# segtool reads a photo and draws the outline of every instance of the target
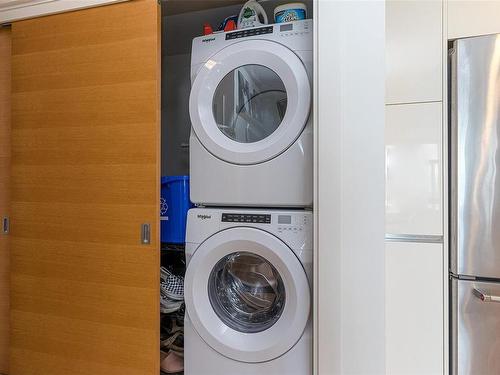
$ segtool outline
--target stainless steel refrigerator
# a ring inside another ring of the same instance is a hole
[[[500,374],[500,34],[456,40],[450,52],[451,77],[450,84],[450,170],[451,174],[450,189],[450,263],[451,323],[450,370],[452,374],[491,375]]]

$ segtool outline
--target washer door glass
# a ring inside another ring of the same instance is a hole
[[[235,252],[224,257],[214,267],[209,278],[209,296],[212,307],[221,320],[230,327],[240,332],[247,333],[261,332],[272,326],[280,317],[284,307],[286,298],[284,283],[278,272],[267,260],[260,256],[249,252]]]
[[[281,123],[285,115],[287,104],[287,96],[285,86],[279,76],[272,70],[261,65],[246,65],[235,69],[226,75],[219,84],[214,94],[213,103],[213,114],[217,125],[224,135],[237,142],[244,143],[252,143],[265,139],[275,131]]]
[[[236,227],[223,230],[211,236],[198,246],[190,258],[186,272],[185,285],[186,320],[208,345],[226,357],[239,361],[251,363],[265,362],[277,358],[285,353],[299,341],[309,320],[310,306],[310,287],[303,264],[310,264],[312,259],[311,251],[302,251],[300,259],[282,240],[267,232],[256,228]]]

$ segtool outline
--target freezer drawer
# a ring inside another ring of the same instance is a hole
[[[489,375],[500,374],[500,283],[494,283],[459,280],[453,278],[451,282],[452,304],[451,329],[451,371],[452,375]]]
[[[452,111],[451,115],[452,179],[451,189],[452,197],[452,221],[451,225],[452,233],[451,271],[456,275],[478,276],[492,278],[500,278],[500,172],[500,155],[499,151],[500,139],[500,34],[456,40],[452,57]]]

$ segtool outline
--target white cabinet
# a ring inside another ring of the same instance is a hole
[[[386,154],[386,233],[426,235],[443,235],[442,168],[442,103],[438,102],[424,103],[386,106],[385,150]]]
[[[434,0],[428,1],[386,1],[386,103],[404,103],[442,100],[442,2]]]
[[[386,243],[386,375],[412,374],[419,375],[443,374],[444,369],[443,308],[443,246],[439,244],[407,243]]]
[[[500,33],[500,1],[497,0],[493,1],[490,0],[486,1],[475,0],[461,1],[454,0],[448,2],[448,39],[452,39],[497,33]]]

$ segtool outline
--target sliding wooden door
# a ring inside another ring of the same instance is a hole
[[[10,167],[10,122],[11,70],[10,66],[11,60],[11,36],[9,28],[0,27],[0,219],[2,223],[0,230],[0,374],[7,374],[8,368],[9,319],[9,253],[8,234],[4,233],[3,222],[4,218],[9,217],[9,189]]]
[[[157,375],[159,371],[159,120],[159,11],[157,1],[135,0],[113,5],[17,22],[12,25],[12,158],[11,239],[11,375]],[[141,244],[141,226],[149,222],[152,234],[150,244]]]

